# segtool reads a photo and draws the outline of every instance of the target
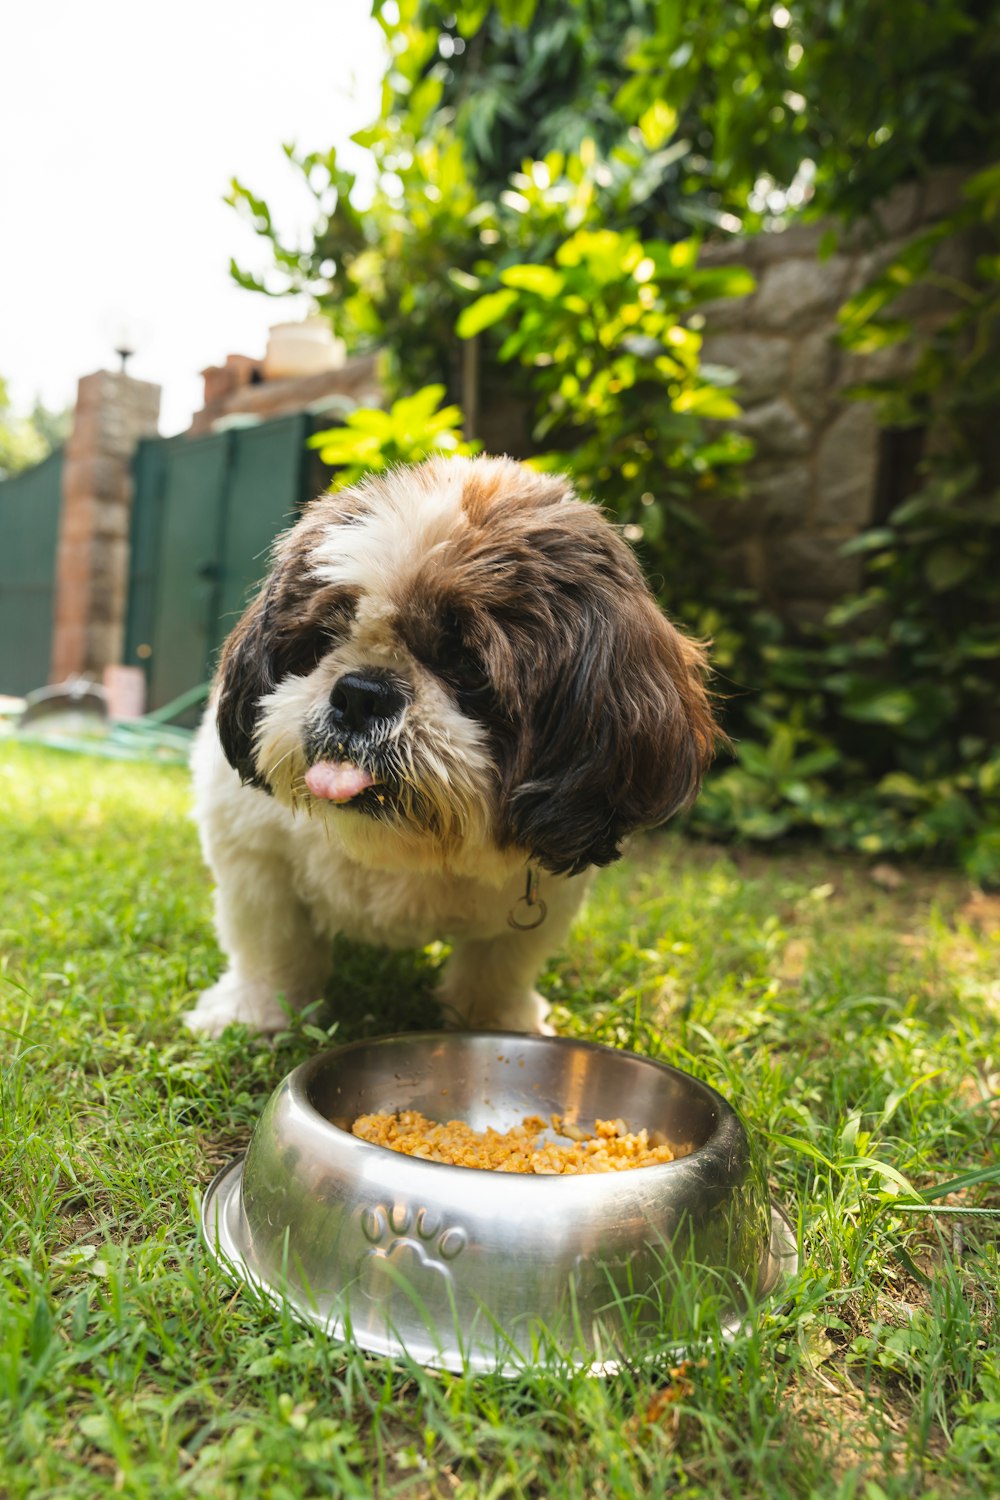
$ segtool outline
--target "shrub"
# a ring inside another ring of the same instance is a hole
[[[736,491],[750,445],[712,424],[735,413],[723,373],[701,366],[696,313],[703,301],[748,290],[745,272],[704,270],[690,226],[761,229],[809,205],[850,215],[868,211],[877,196],[935,161],[989,160],[991,64],[1000,51],[995,11],[976,0],[831,8],[820,0],[763,8],[722,0],[687,8],[670,1],[519,0],[446,6],[433,0],[375,0],[391,53],[382,119],[357,138],[371,153],[379,190],[363,213],[334,152],[291,155],[317,196],[316,242],[305,250],[283,242],[262,202],[235,182],[231,200],[250,214],[288,291],[311,290],[352,349],[384,348],[392,411],[351,416],[345,430],[323,438],[328,459],[380,465],[459,438],[460,413],[439,402],[471,399],[483,382],[526,400],[534,410],[534,463],[564,468],[619,518],[667,607],[697,633],[712,636],[727,729],[736,742],[735,761],[716,770],[690,824],[715,836],[773,839],[806,830],[841,848],[961,859],[975,879],[1000,879],[1000,761],[995,754],[1000,523],[991,411],[1000,383],[996,346],[1000,167],[978,172],[957,214],[911,245],[842,311],[844,344],[869,352],[914,333],[896,308],[900,293],[923,279],[942,284],[937,250],[958,235],[978,235],[982,251],[969,281],[945,280],[955,308],[921,350],[908,377],[856,390],[892,423],[929,432],[918,481],[885,522],[850,544],[865,560],[864,589],[838,603],[821,629],[796,633],[726,576],[698,499],[723,487]],[[253,273],[233,268],[243,285],[265,285]]]

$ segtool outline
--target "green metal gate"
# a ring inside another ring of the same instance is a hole
[[[312,426],[309,415],[303,413],[262,424],[196,438],[153,439],[141,443],[136,456],[131,569],[124,661],[146,669],[149,708],[158,708],[210,677],[221,644],[267,569],[268,550],[277,533],[293,522],[309,493],[305,489],[313,472],[305,441]]]
[[[0,693],[21,695],[48,683],[52,650],[55,579],[62,484],[63,455],[60,449],[35,467],[0,483]]]

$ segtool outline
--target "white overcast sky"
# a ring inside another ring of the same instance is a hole
[[[157,6],[134,0],[10,0],[4,9],[0,46],[0,372],[10,383],[15,409],[28,410],[37,394],[52,408],[71,403],[79,375],[118,365],[113,352],[116,325],[125,317],[139,334],[131,372],[163,385],[161,431],[181,431],[201,402],[200,369],[234,352],[262,355],[269,324],[304,314],[306,306],[242,291],[228,280],[229,258],[263,267],[262,245],[223,198],[233,175],[271,202],[278,224],[307,229],[311,199],[280,149],[287,140],[309,149],[340,145],[377,115],[382,65],[379,31],[370,18],[370,0],[298,0],[288,7],[268,0],[175,0]]]

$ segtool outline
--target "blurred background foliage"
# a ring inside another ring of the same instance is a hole
[[[708,1],[695,7],[673,0],[373,0],[389,48],[380,119],[355,139],[369,152],[373,193],[340,165],[336,151],[285,151],[316,197],[316,229],[307,244],[288,243],[253,190],[234,180],[230,198],[266,243],[266,270],[231,269],[240,284],[274,295],[309,292],[353,351],[383,350],[389,413],[357,413],[321,442],[349,476],[440,447],[460,452],[462,419],[479,436],[484,412],[505,400],[531,410],[530,461],[567,470],[623,524],[667,610],[713,643],[721,714],[736,750],[719,764],[688,822],[695,831],[767,841],[810,831],[840,849],[958,859],[976,880],[1000,882],[1000,503],[995,411],[1000,389],[1000,172],[993,82],[1000,57],[1000,9],[994,0]],[[952,305],[902,377],[856,389],[894,427],[931,433],[913,486],[884,522],[849,544],[866,562],[863,588],[834,607],[821,627],[796,631],[727,575],[699,503],[706,494],[737,493],[752,445],[723,425],[736,412],[727,372],[701,362],[702,306],[752,288],[746,271],[699,266],[701,239],[776,232],[798,217],[828,216],[831,242],[893,188],[941,164],[969,170],[960,208],[910,245],[841,311],[842,343],[864,353],[914,336],[896,304],[904,290],[936,276],[935,250],[951,236],[975,237],[975,275],[949,286]]]
[[[459,407],[440,405],[446,391],[443,385],[424,386],[411,396],[400,396],[387,409],[359,407],[347,413],[341,426],[316,434],[308,440],[308,446],[318,448],[322,461],[335,470],[331,489],[338,490],[353,485],[369,474],[431,456],[473,456],[479,445],[463,441],[459,430],[462,414]]]
[[[37,400],[29,416],[17,416],[12,409],[5,380],[0,376],[0,481],[40,462],[65,441],[69,434],[71,419],[70,411],[56,412],[48,409]]]

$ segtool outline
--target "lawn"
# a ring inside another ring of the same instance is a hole
[[[0,949],[0,1494],[10,1500],[119,1494],[132,1497],[507,1496],[864,1497],[995,1493],[1000,1483],[1000,1331],[998,1327],[1000,903],[946,873],[885,872],[811,853],[749,855],[657,836],[601,877],[567,948],[543,979],[560,1032],[632,1048],[691,1070],[726,1092],[767,1144],[774,1192],[796,1224],[803,1266],[786,1298],[730,1345],[707,1344],[685,1370],[637,1369],[600,1381],[558,1365],[513,1379],[446,1376],[366,1357],[320,1337],[218,1278],[194,1229],[198,1195],[218,1167],[243,1147],[271,1088],[330,1032],[339,1040],[433,1023],[433,953],[401,958],[343,947],[336,1014],[315,1014],[267,1048],[233,1028],[219,1041],[194,1040],[177,1019],[220,966],[183,770],[120,764],[6,744],[0,748]]]

